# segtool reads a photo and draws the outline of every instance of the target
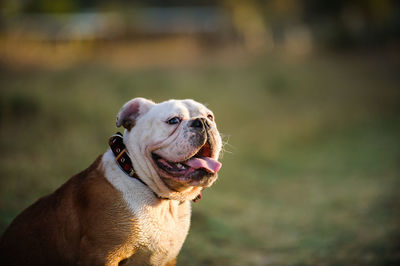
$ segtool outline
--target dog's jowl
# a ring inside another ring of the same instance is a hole
[[[214,114],[203,105],[192,100],[171,100],[157,104],[144,98],[135,98],[123,105],[118,115],[116,125],[125,127],[124,134],[114,134],[109,140],[109,149],[95,160],[87,169],[72,177],[52,194],[42,197],[17,216],[6,230],[0,241],[0,260],[3,265],[174,265],[177,257],[189,230],[191,210],[191,201],[199,199],[203,189],[212,186],[222,165],[218,160],[221,147],[221,138],[215,123]]]

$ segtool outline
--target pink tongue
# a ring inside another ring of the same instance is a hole
[[[215,173],[217,173],[220,169],[222,165],[221,163],[216,160],[213,159],[208,157],[194,157],[189,160],[185,162],[185,164],[195,169],[204,168],[210,172]]]

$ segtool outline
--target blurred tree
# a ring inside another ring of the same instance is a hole
[[[25,9],[26,12],[33,12],[54,13],[71,12],[75,12],[79,10],[80,6],[78,0],[59,0],[55,1],[51,0],[38,0],[36,1],[29,1],[26,6]]]
[[[283,46],[297,38],[302,39],[303,44],[311,43],[321,44],[327,47],[349,47],[372,44],[377,45],[400,39],[400,1],[394,0],[257,0],[157,0],[119,0],[113,1],[97,0],[4,0],[0,2],[1,13],[0,20],[0,27],[7,27],[16,21],[6,22],[8,18],[26,13],[70,13],[86,11],[114,11],[119,14],[128,13],[120,16],[128,25],[133,10],[138,7],[189,7],[206,6],[224,8],[231,17],[239,39],[248,49],[269,49],[274,47]]]

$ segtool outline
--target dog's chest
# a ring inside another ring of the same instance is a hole
[[[134,206],[134,215],[138,222],[139,231],[138,234],[138,240],[139,248],[133,259],[141,260],[154,265],[162,265],[174,259],[178,254],[188,233],[190,222],[190,204],[187,202],[180,204],[180,203],[167,200],[163,200],[157,205]]]

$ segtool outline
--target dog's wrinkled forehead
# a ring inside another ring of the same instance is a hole
[[[204,105],[192,100],[168,100],[170,101],[163,102],[153,107],[151,111],[152,112],[163,115],[165,119],[177,116],[183,119],[189,119],[194,117],[205,116],[208,114],[212,114],[212,112],[204,106]]]
[[[134,98],[123,105],[117,116],[116,125],[118,127],[123,126],[129,131],[133,128],[139,128],[146,127],[147,130],[152,127],[161,126],[160,123],[164,123],[164,127],[168,125],[167,120],[177,117],[182,122],[187,122],[193,118],[206,117],[213,117],[213,113],[202,104],[190,99],[182,100],[170,100],[157,104],[150,100],[143,98]],[[183,125],[187,123],[179,123]]]

